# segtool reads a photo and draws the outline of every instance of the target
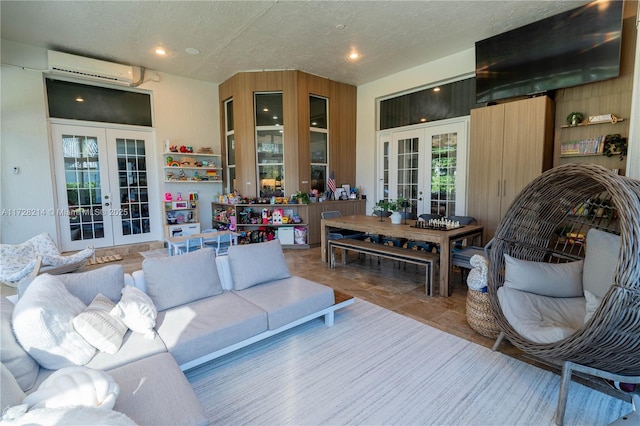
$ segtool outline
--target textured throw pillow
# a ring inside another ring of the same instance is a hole
[[[147,294],[151,297],[156,307],[160,311],[222,293],[223,291],[215,260],[215,251],[210,248],[204,248],[197,251],[178,256],[145,259],[142,263]]]
[[[1,319],[0,326],[0,360],[4,366],[8,369],[20,386],[23,391],[27,391],[31,389],[35,383],[39,372],[39,366],[35,360],[27,353],[17,341],[12,328],[12,317],[14,309],[14,305],[4,296],[0,298],[0,315]],[[0,407],[0,410],[5,407]]]
[[[228,251],[229,262],[233,280],[234,290],[242,290],[253,286],[272,281],[292,277],[286,263],[280,242],[278,239],[268,242],[231,246]]]
[[[123,290],[121,299],[111,312],[111,314],[122,320],[128,328],[138,333],[144,334],[147,338],[152,339],[155,335],[154,329],[157,315],[157,310],[150,297],[140,290],[132,286],[126,285]]]
[[[587,234],[586,241],[586,248],[583,281],[584,290],[588,290],[598,297],[603,297],[612,284],[619,260],[619,255],[621,243],[620,236],[595,229],[590,229]]]
[[[582,279],[583,260],[558,264],[520,260],[505,254],[505,281],[504,286],[509,288],[545,296],[554,297],[583,297]]]
[[[93,346],[99,350],[111,354],[115,354],[122,344],[127,327],[121,319],[110,314],[115,305],[111,300],[102,294],[98,294],[87,308],[81,313],[73,319],[73,326],[78,333]]]
[[[83,311],[86,306],[76,297],[69,293],[63,284],[54,276],[43,274],[34,279],[14,308],[12,319],[14,332],[19,343],[42,367],[55,370],[69,366],[86,364],[94,356],[96,349],[91,345],[79,334],[75,330],[72,323],[73,318]]]
[[[119,386],[110,375],[102,371],[82,366],[75,366],[57,370],[43,381],[35,392],[31,393],[24,399],[23,403],[28,405],[31,409],[86,406],[84,407],[97,407],[107,410],[112,410],[120,391]]]

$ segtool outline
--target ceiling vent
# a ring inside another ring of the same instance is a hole
[[[133,67],[125,65],[68,54],[54,51],[48,51],[48,58],[49,72],[53,74],[62,75],[83,79],[126,86],[131,86],[133,82]]]

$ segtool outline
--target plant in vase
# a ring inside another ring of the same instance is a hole
[[[409,201],[404,197],[400,197],[396,200],[382,200],[378,201],[374,207],[374,211],[391,211],[392,213],[390,217],[392,223],[397,224],[401,223],[402,219],[401,211],[403,210],[405,203]],[[380,215],[382,219],[382,214],[380,214]]]

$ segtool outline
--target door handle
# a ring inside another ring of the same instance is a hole
[[[500,197],[500,180],[498,180],[497,183],[497,197]]]
[[[505,178],[503,185],[503,196],[506,196],[506,180]]]

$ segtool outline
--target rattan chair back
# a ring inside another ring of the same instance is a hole
[[[492,310],[508,341],[526,353],[558,365],[568,361],[625,376],[640,376],[640,181],[619,176],[600,166],[580,164],[566,164],[547,171],[527,185],[512,203],[498,227],[493,240],[489,257],[488,284]],[[543,262],[564,262],[584,257],[585,250],[584,237],[591,227],[621,235],[621,246],[615,277],[595,314],[581,329],[566,339],[549,344],[531,342],[517,333],[505,318],[498,301],[497,291],[504,283],[504,253],[520,259]]]

